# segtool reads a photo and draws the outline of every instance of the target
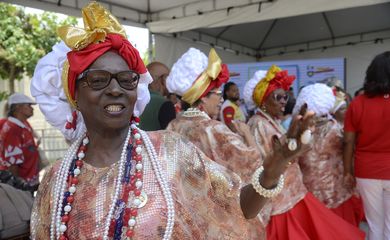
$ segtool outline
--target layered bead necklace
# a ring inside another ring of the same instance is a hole
[[[148,154],[151,160],[153,170],[160,186],[167,205],[168,215],[166,228],[163,239],[166,240],[170,239],[173,230],[175,213],[173,200],[167,180],[158,161],[156,152],[147,134],[137,128],[139,122],[139,118],[134,118],[131,125],[122,150],[118,170],[118,174],[115,184],[113,198],[105,223],[103,240],[111,239],[118,240],[123,238],[132,239],[135,235],[136,219],[138,215],[138,209],[144,206],[147,201],[147,197],[146,193],[142,191],[143,181],[142,145],[145,145]],[[64,158],[57,173],[55,187],[53,194],[54,204],[52,211],[52,217],[50,233],[50,239],[53,240],[57,239],[64,240],[68,239],[67,235],[68,223],[71,220],[69,215],[72,210],[72,205],[79,181],[78,178],[82,171],[83,161],[89,140],[87,135],[80,137],[69,149]],[[131,203],[128,199],[132,199]]]

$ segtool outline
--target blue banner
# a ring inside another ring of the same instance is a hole
[[[235,82],[238,86],[242,95],[243,89],[246,82],[253,77],[254,73],[259,70],[266,70],[274,64],[278,66],[284,70],[288,70],[289,75],[295,75],[296,79],[293,85],[295,95],[297,95],[300,88],[329,78],[335,78],[341,81],[341,82],[345,88],[345,58],[330,58],[326,59],[320,59],[298,60],[283,61],[261,62],[244,63],[234,64],[228,64],[229,71],[234,75],[229,80]]]

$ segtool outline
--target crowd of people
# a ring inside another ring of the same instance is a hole
[[[363,219],[369,223],[368,240],[390,240],[390,143],[387,137],[390,133],[386,123],[390,120],[390,51],[376,56],[367,69],[364,87],[358,91],[352,101],[339,82],[332,79],[303,87],[296,98],[291,87],[296,77],[275,65],[266,70],[259,70],[246,82],[241,99],[239,87],[228,79],[232,74],[213,48],[208,55],[192,47],[180,57],[170,69],[162,62],[153,62],[145,66],[138,52],[127,39],[124,29],[110,12],[96,2],[90,2],[83,10],[84,28],[62,26],[57,30],[62,42],[54,46],[52,51],[38,62],[31,85],[31,92],[35,100],[21,94],[13,94],[8,100],[7,118],[0,121],[0,238],[41,239],[186,239],[327,240],[338,239],[349,240],[365,239],[365,233],[358,228]],[[60,130],[71,146],[63,158],[49,166],[42,181],[38,182],[40,166],[37,137],[26,120],[33,115],[32,104],[37,104],[49,123]]]

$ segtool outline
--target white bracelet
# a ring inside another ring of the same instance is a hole
[[[252,185],[258,194],[266,198],[272,198],[278,195],[282,190],[284,186],[284,178],[283,173],[280,177],[278,183],[276,187],[272,189],[267,189],[260,185],[260,177],[264,170],[264,167],[262,166],[256,170],[252,177]]]

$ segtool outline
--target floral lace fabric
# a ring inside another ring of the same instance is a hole
[[[335,208],[339,206],[354,194],[355,190],[345,188],[343,182],[343,164],[342,131],[342,127],[333,121],[326,120],[322,122],[322,124],[317,126],[313,136],[314,137],[312,149],[299,159],[299,163],[303,174],[303,181],[308,190],[313,193],[314,196],[322,202],[329,208]]]
[[[271,216],[281,214],[286,212],[293,208],[297,203],[305,197],[307,190],[302,181],[302,174],[298,164],[295,162],[288,167],[284,173],[285,181],[284,187],[281,193],[266,204],[260,212],[259,216],[264,225],[267,225],[271,217]],[[248,122],[252,133],[254,134],[256,142],[262,157],[264,160],[268,154],[272,153],[272,144],[271,140],[272,136],[277,135],[279,138],[282,134],[274,124],[262,116],[258,115],[254,115]]]
[[[258,227],[258,221],[244,219],[239,202],[239,197],[241,185],[240,178],[229,170],[209,159],[192,144],[175,133],[168,131],[149,132],[148,134],[156,150],[158,159],[168,180],[175,204],[175,224],[172,239],[182,240],[191,239],[211,240],[228,239],[263,239],[263,234]],[[76,192],[67,231],[69,239],[89,240],[102,239],[104,225],[113,192],[114,180],[117,174],[117,164],[104,168],[97,168],[85,163],[80,174]],[[144,207],[139,210],[134,239],[161,239],[165,231],[167,215],[167,208],[162,192],[152,168],[150,158],[144,146],[143,156],[144,168],[144,183],[143,190],[148,194],[148,201]],[[44,177],[34,204],[31,225],[32,239],[49,239],[50,235],[51,209],[53,205],[52,196],[55,185],[55,177],[59,167],[58,161]]]

